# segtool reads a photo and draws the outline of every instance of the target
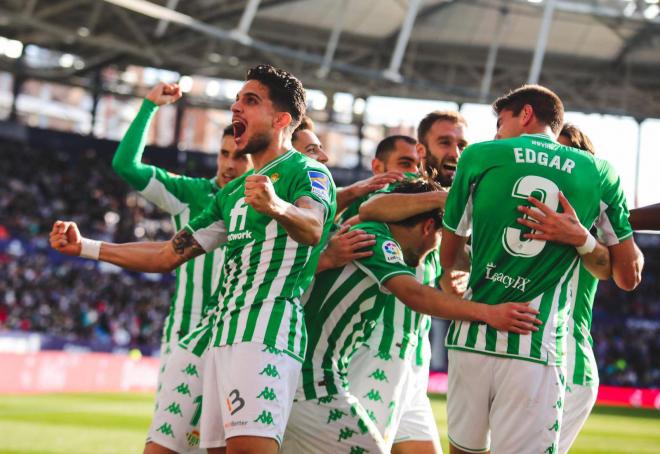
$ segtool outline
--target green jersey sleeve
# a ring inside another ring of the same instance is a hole
[[[131,124],[119,145],[112,162],[113,169],[119,176],[136,189],[140,191],[145,189],[154,173],[154,167],[141,162],[146,142],[149,125],[153,116],[157,110],[158,106],[145,98],[137,115]]]
[[[464,237],[470,236],[472,228],[473,192],[476,183],[481,171],[481,167],[477,159],[479,151],[477,144],[467,147],[460,156],[454,180],[450,189],[445,206],[445,211],[443,217],[443,226],[458,235]]]
[[[599,237],[608,247],[619,243],[632,236],[633,232],[632,228],[629,222],[629,213],[625,195],[621,187],[620,179],[616,172],[610,163],[604,160],[599,159],[597,162],[601,177],[601,190],[600,213],[595,223]]]
[[[389,229],[385,224],[368,222],[355,225],[352,229],[361,229],[376,236],[376,243],[373,247],[371,256],[362,258],[354,262],[356,266],[378,283],[382,291],[389,293],[383,287],[386,281],[395,276],[405,274],[415,277],[417,273],[415,269],[405,264],[403,254],[400,246],[391,235]]]
[[[189,222],[185,229],[192,234],[195,239],[207,253],[219,247],[227,242],[227,230],[222,215],[222,191],[215,196],[215,197],[201,213]]]
[[[293,203],[301,197],[309,197],[325,206],[325,219],[327,219],[329,214],[334,211],[334,207],[336,203],[336,191],[334,183],[328,170],[324,167],[319,166],[317,167],[309,167],[303,172],[298,172],[298,177],[291,188],[290,197],[289,202]]]

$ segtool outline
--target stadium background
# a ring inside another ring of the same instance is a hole
[[[55,218],[76,220],[85,236],[119,242],[169,238],[173,232],[169,218],[132,191],[111,171],[110,158],[149,87],[160,81],[179,81],[186,93],[181,103],[159,109],[151,130],[147,160],[176,173],[211,177],[223,127],[231,121],[228,109],[247,67],[265,61],[297,74],[308,89],[309,113],[331,158],[329,163],[338,185],[369,176],[368,167],[378,140],[392,133],[412,134],[419,119],[435,108],[459,109],[467,118],[471,142],[493,137],[496,124],[487,103],[498,95],[527,81],[545,84],[562,96],[570,119],[592,136],[598,154],[611,161],[620,173],[630,208],[660,201],[660,133],[660,6],[658,0],[501,0],[247,0],[5,0],[0,5],[0,365],[0,452],[139,452],[151,411],[152,365],[172,289],[173,277],[123,272],[112,266],[65,258],[48,250],[47,235]],[[577,443],[575,452],[660,452],[658,416],[660,376],[660,236],[641,232],[636,238],[647,259],[641,286],[632,293],[621,292],[610,282],[601,283],[595,304],[593,332],[602,385],[611,386],[602,401],[619,407],[598,406]],[[445,370],[442,320],[433,325],[434,371]],[[444,400],[434,398],[439,426],[444,438]],[[113,383],[106,373],[115,361],[120,374]],[[78,393],[84,391],[131,391],[119,394]],[[64,389],[75,394],[41,394]]]

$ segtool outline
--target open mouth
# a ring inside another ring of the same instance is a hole
[[[455,164],[443,164],[443,169],[446,171],[455,172],[457,167],[457,165]]]
[[[238,120],[233,120],[232,124],[234,132],[234,139],[237,140],[245,133],[247,125],[241,120],[236,119]]]

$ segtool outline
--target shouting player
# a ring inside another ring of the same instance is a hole
[[[195,257],[213,250],[226,242],[225,260],[220,280],[219,301],[196,328],[175,349],[167,363],[180,373],[168,375],[158,399],[158,411],[150,430],[152,441],[144,452],[155,453],[177,451],[181,438],[201,438],[200,446],[212,452],[243,453],[277,453],[286,425],[306,348],[306,332],[300,296],[314,272],[319,253],[334,217],[335,186],[326,167],[288,148],[288,139],[304,114],[305,94],[301,83],[290,74],[267,65],[260,65],[248,71],[247,78],[232,107],[232,121],[237,153],[252,155],[254,170],[227,184],[200,215],[191,221],[168,242],[133,243],[117,245],[81,239],[75,224],[57,221],[51,234],[51,245],[64,253],[100,259],[130,269],[148,272],[167,272]],[[200,428],[198,433],[174,433],[172,424],[181,419],[196,420]]]

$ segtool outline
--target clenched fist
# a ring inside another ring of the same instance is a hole
[[[173,103],[182,97],[182,93],[178,84],[174,83],[165,83],[161,82],[152,88],[145,98],[160,106]]]
[[[245,188],[245,202],[251,206],[258,212],[272,217],[277,211],[278,204],[281,200],[276,194],[272,183],[269,177],[264,175],[251,175],[246,177]]]
[[[79,256],[81,251],[82,238],[76,224],[73,222],[67,222],[57,220],[54,224],[49,237],[51,247],[61,253],[70,256]]]

